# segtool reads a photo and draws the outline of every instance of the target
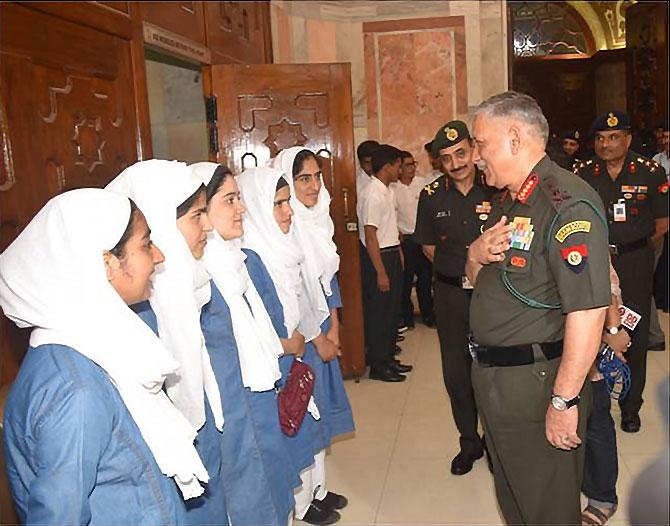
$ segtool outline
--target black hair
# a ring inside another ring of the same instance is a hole
[[[363,158],[372,157],[374,151],[379,145],[378,141],[371,140],[367,140],[360,143],[357,148],[357,155],[359,162],[362,162]]]
[[[425,151],[427,151],[431,156],[432,158],[432,142],[434,141],[431,141],[423,145]]]
[[[130,206],[130,211],[128,223],[121,237],[117,243],[109,252],[119,259],[123,258],[125,254],[125,247],[134,230],[133,226],[136,219],[141,213],[140,209],[136,205],[133,200],[129,198]]]
[[[284,176],[281,176],[277,182],[275,192],[277,192],[284,187],[289,186],[289,184],[287,180],[286,180]]]
[[[219,190],[222,185],[225,181],[228,176],[233,176],[233,172],[226,166],[222,165],[218,165],[213,174],[209,182],[206,187],[206,202],[209,203],[212,198]]]
[[[379,172],[386,165],[395,163],[397,160],[402,158],[402,154],[400,150],[391,145],[385,144],[381,144],[373,151],[372,158],[372,169],[375,174]]]
[[[185,215],[192,207],[195,202],[202,194],[202,193],[206,192],[206,188],[204,184],[201,184],[196,191],[177,207],[177,219],[178,219]]]
[[[313,152],[307,149],[303,149],[295,156],[292,168],[292,174],[294,178],[299,174],[303,167],[305,160],[309,158],[313,158],[318,164],[318,160]]]
[[[411,158],[413,159],[415,157],[408,151],[401,151],[401,157],[402,159]]]

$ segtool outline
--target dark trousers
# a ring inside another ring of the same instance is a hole
[[[654,295],[657,308],[667,310],[668,308],[668,265],[669,261],[668,244],[668,234],[666,233],[664,237],[662,253],[657,265],[654,278]]]
[[[588,498],[608,503],[617,504],[616,484],[618,476],[618,463],[615,425],[610,413],[611,405],[611,400],[604,380],[591,382],[593,397],[593,406],[587,422],[585,452],[584,475],[582,483],[582,491]]]
[[[364,332],[364,347],[366,350],[366,355],[370,340],[369,329],[369,321],[366,311],[366,304],[367,298],[370,294],[369,289],[372,278],[370,269],[374,271],[366,248],[359,239],[359,259],[361,275],[361,289],[363,310]],[[373,286],[377,286],[375,282]]]
[[[416,289],[420,312],[424,320],[431,319],[433,315],[432,278],[432,266],[427,257],[423,254],[422,247],[408,236],[403,239],[402,246],[404,257],[404,263],[402,297],[401,308],[401,320],[408,325],[413,325],[414,309],[411,299],[411,292],[415,275],[417,278]]]
[[[436,280],[434,286],[435,314],[441,354],[443,378],[450,400],[453,418],[460,435],[460,448],[466,455],[477,456],[482,450],[482,444],[478,432],[478,419],[471,378],[472,359],[468,350],[470,293],[461,288]]]
[[[368,256],[364,273],[366,282],[363,286],[364,292],[364,314],[367,331],[367,345],[368,349],[367,360],[369,365],[374,368],[386,368],[393,360],[400,309],[402,278],[402,268],[399,249],[392,251],[382,251],[381,255],[383,264],[390,283],[390,290],[382,293],[377,286],[377,274]]]
[[[497,501],[507,524],[546,525],[581,525],[580,489],[583,471],[585,447],[569,451],[557,450],[547,441],[545,433],[545,418],[560,361],[559,357],[549,361],[539,361],[533,364],[513,367],[482,367],[475,363],[472,367],[473,387],[493,468]],[[578,433],[581,438],[585,437],[587,419],[591,406],[590,382],[586,382],[580,397]]]
[[[646,377],[647,349],[650,319],[650,310],[653,282],[654,254],[652,247],[645,247],[640,249],[617,256],[612,256],[612,263],[619,277],[624,305],[632,309],[641,315],[641,319],[631,337],[631,345],[626,355],[627,362],[631,370],[631,385],[630,390],[626,398],[619,402],[622,413],[627,414],[637,414],[643,402],[642,394],[644,389]]]

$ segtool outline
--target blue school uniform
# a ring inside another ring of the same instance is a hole
[[[353,432],[355,428],[353,419],[352,410],[344,387],[344,383],[338,358],[325,363],[317,354],[316,359],[310,365],[315,369],[320,386],[316,400],[321,412],[328,439],[328,446],[333,438],[339,435]],[[329,310],[342,307],[338,279],[334,276],[331,282],[332,296],[325,296]],[[321,331],[326,336],[332,325],[331,315],[322,322]]]
[[[201,496],[185,501],[186,515],[186,524],[195,526],[202,525],[228,525],[228,517],[223,482],[221,477],[222,461],[222,454],[220,445],[221,434],[216,427],[210,406],[205,396],[205,424],[198,432],[194,443],[197,451],[209,475],[209,480],[205,487],[205,491]],[[141,319],[158,335],[158,324],[156,316],[148,301],[131,306]]]
[[[104,370],[71,347],[53,344],[29,348],[8,396],[4,418],[4,442],[9,484],[22,524],[58,525],[71,524],[102,525],[184,525],[184,503],[175,482],[162,473],[117,390]]]
[[[248,249],[242,249],[247,256],[246,263],[248,272],[280,338],[289,338],[284,322],[284,315],[282,305],[273,282],[264,264],[256,252]],[[321,422],[315,420],[308,412],[297,434],[292,437],[284,436],[295,466],[301,471],[314,463],[314,455],[323,449],[326,438]],[[283,386],[286,381],[294,359],[293,355],[286,355],[281,357],[279,361],[282,377],[280,385]],[[308,352],[315,353],[313,346],[306,346],[305,356]],[[307,361],[304,356],[303,360]]]
[[[226,493],[228,513],[233,526],[285,526],[294,506],[293,488],[301,483],[285,445],[279,422],[276,391],[254,392],[244,387],[229,307],[217,287],[212,282],[212,300],[202,309],[201,324],[214,372],[220,389],[225,420],[221,443],[223,458],[222,475]]]

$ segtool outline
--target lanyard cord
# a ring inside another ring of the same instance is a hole
[[[562,303],[552,304],[544,303],[529,297],[520,292],[510,281],[506,268],[502,268],[500,272],[503,284],[510,294],[523,303],[531,308],[553,310],[561,309]],[[573,202],[576,203],[583,202],[590,207],[601,221],[607,230],[608,228],[606,219],[592,202],[586,199],[580,199]],[[548,234],[545,240],[545,249],[549,251],[550,245],[551,233],[560,216],[560,211],[554,217],[547,232]]]

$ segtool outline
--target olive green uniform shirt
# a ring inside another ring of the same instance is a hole
[[[514,200],[506,191],[494,200],[485,229],[495,225],[503,215],[516,225],[511,244],[503,262],[486,265],[479,271],[470,307],[470,321],[474,340],[481,345],[503,347],[557,341],[563,339],[566,313],[610,305],[608,235],[603,204],[595,190],[573,174],[562,168],[545,156],[535,167],[520,189]],[[528,305],[527,301],[550,305],[558,308],[539,308]],[[524,299],[517,298],[509,288],[515,289]],[[504,284],[505,275],[509,281],[510,288]]]

